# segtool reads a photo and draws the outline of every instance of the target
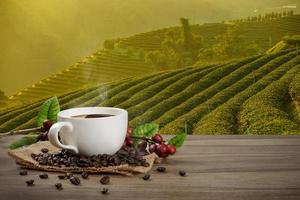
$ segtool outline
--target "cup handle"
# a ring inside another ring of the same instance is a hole
[[[50,129],[48,133],[48,138],[51,144],[55,146],[56,147],[73,151],[74,153],[78,153],[78,148],[72,145],[67,145],[63,144],[59,141],[58,136],[60,129],[64,128],[63,127],[70,131],[74,130],[73,129],[73,127],[71,123],[69,122],[58,122],[54,124],[53,124]]]

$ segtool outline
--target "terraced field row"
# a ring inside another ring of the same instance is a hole
[[[155,71],[154,68],[145,64],[144,60],[130,57],[113,51],[110,52],[100,51],[71,66],[60,72],[40,81],[37,83],[21,91],[16,95],[9,98],[15,100],[19,100],[23,102],[28,102],[36,100],[51,95],[57,95],[61,94],[85,87],[88,85],[91,85],[99,83],[103,83],[135,76],[139,76],[147,74]]]
[[[129,113],[130,125],[135,126],[142,123],[156,122],[160,124],[162,133],[176,133],[182,131],[185,121],[188,125],[188,133],[193,134],[267,134],[272,132],[277,134],[300,133],[300,127],[290,115],[289,110],[285,109],[283,105],[289,95],[289,82],[299,72],[300,58],[294,50],[287,50],[278,53],[241,59],[220,65],[212,65],[193,67],[150,74],[145,76],[94,86],[63,95],[59,97],[62,109],[85,106],[113,106],[127,109]],[[0,132],[31,127],[35,127],[35,117],[42,100],[24,107],[16,108],[0,116]],[[285,129],[279,128],[281,124],[276,124],[277,120],[283,123],[290,123]],[[264,120],[274,121],[263,129]],[[262,106],[265,110],[258,115]],[[261,133],[255,130],[263,130]]]
[[[296,101],[300,103],[300,72],[298,72],[295,76],[291,84],[290,85],[289,91],[290,95],[294,101]]]
[[[158,121],[166,120],[171,123],[166,125],[162,131],[165,132],[172,132],[182,130],[185,121],[187,121],[189,126],[189,131],[193,131],[199,120],[219,107],[231,98],[246,89],[252,84],[258,80],[272,70],[277,66],[289,60],[293,56],[295,56],[295,53],[291,53],[293,54],[283,55],[274,54],[271,56],[265,56],[253,62],[243,66],[231,73],[227,76],[225,76],[219,81],[194,97],[183,103],[177,109],[184,113],[183,115],[176,118],[172,115],[173,111],[160,118],[164,118]],[[199,99],[201,102],[201,104],[192,104],[195,99]],[[171,116],[172,120],[169,119]],[[210,95],[207,97],[208,93]],[[218,133],[216,129],[216,133]]]
[[[286,107],[287,103],[287,99],[289,99],[288,90],[290,81],[300,70],[300,63],[298,58],[298,65],[294,67],[285,75],[279,80],[274,82],[257,94],[248,99],[243,105],[239,114],[239,118],[240,126],[241,131],[250,134],[299,134],[300,124],[295,120],[294,120],[290,113],[287,112]]]
[[[246,89],[233,97],[221,106],[220,106],[215,110],[211,112],[198,122],[195,127],[194,132],[198,134],[227,134],[238,133],[238,131],[244,133],[250,133],[244,130],[238,130],[240,121],[237,117],[239,113],[241,107],[248,98],[255,95],[266,87],[270,87],[268,85],[279,79],[283,75],[285,77],[291,78],[299,68],[298,66],[295,67],[300,61],[298,57],[290,60],[290,61],[283,64],[280,60],[277,60],[277,63],[271,63],[261,68],[254,74],[250,74],[242,80],[236,84],[237,88],[243,82],[248,82],[251,86]],[[268,98],[272,99],[278,93],[270,93]],[[261,110],[261,105],[257,102],[257,109]],[[261,128],[260,133],[263,134],[268,134]],[[278,132],[273,132],[273,134],[278,134]],[[267,76],[262,77],[265,73]],[[270,130],[274,131],[273,128]],[[286,72],[288,74],[284,75]],[[288,83],[286,85],[288,88]],[[288,56],[285,57],[288,58]]]

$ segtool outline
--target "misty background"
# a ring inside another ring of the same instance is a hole
[[[76,62],[86,56],[101,48],[104,40],[109,39],[128,36],[138,33],[171,26],[179,24],[178,18],[183,17],[189,18],[192,24],[208,22],[220,22],[224,20],[233,19],[275,11],[285,6],[297,5],[295,12],[299,13],[300,0],[254,0],[248,1],[242,0],[125,0],[14,0],[0,0],[0,45],[0,90],[4,91],[6,95],[10,95],[27,86]]]

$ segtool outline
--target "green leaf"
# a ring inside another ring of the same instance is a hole
[[[177,147],[175,148],[180,148],[183,144],[186,138],[187,134],[185,132],[181,132],[183,133],[180,133],[173,137],[168,141],[168,144],[172,144],[173,145]]]
[[[57,122],[57,115],[60,110],[60,107],[59,102],[56,96],[47,100],[41,105],[37,118],[37,124],[38,126],[42,126],[44,121],[48,119],[53,123]]]
[[[157,124],[152,123],[148,123],[146,124],[140,125],[135,128],[132,135],[138,137],[150,137],[156,133],[158,133],[159,129],[159,125]],[[135,139],[133,139],[134,143],[135,143],[138,141]]]
[[[27,135],[29,136],[25,136],[17,140],[11,144],[10,144],[9,148],[12,149],[16,149],[20,147],[32,144],[37,142],[37,136],[39,135]]]

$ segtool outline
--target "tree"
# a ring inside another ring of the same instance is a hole
[[[262,16],[260,14],[258,17],[258,21],[261,22],[262,20]]]
[[[273,11],[271,14],[271,19],[274,19],[275,17],[275,13]]]
[[[156,50],[157,51],[151,51],[146,53],[145,55],[145,59],[146,63],[154,65],[154,66],[163,67],[167,66],[167,62],[166,58],[160,51]]]
[[[193,34],[192,36],[190,25],[188,19],[184,18],[180,18],[180,21],[182,26],[183,42],[183,47],[187,50],[191,50],[193,47],[194,40],[193,39]]]
[[[108,50],[113,50],[115,47],[116,40],[105,40],[103,44],[104,48]]]
[[[7,95],[6,97],[3,91],[1,89],[0,91],[0,105],[4,105],[5,103],[8,99]]]
[[[287,11],[284,11],[283,13],[283,17],[286,17],[287,15]]]
[[[192,59],[195,59],[197,56],[200,48],[202,44],[202,38],[200,35],[196,36],[193,35],[191,31],[191,26],[190,28],[189,20],[185,18],[180,18],[181,23],[182,27],[183,42],[183,46],[182,47],[184,52],[188,52],[191,56]]]
[[[195,63],[200,49],[202,45],[202,39],[201,35],[193,35],[188,19],[184,18],[180,18],[181,26],[181,31],[177,31],[171,30],[166,33],[163,40],[161,44],[161,50],[148,52],[145,56],[145,61],[159,67],[168,66],[173,66],[180,67],[188,65]]]
[[[207,49],[203,50],[200,51],[198,57],[199,59],[208,60],[220,60],[234,58],[247,56],[254,55],[261,52],[261,48],[255,43],[254,42],[250,43],[246,41],[244,35],[241,34],[238,25],[237,26],[233,26],[226,31],[227,32],[216,37],[217,43],[211,47]]]

